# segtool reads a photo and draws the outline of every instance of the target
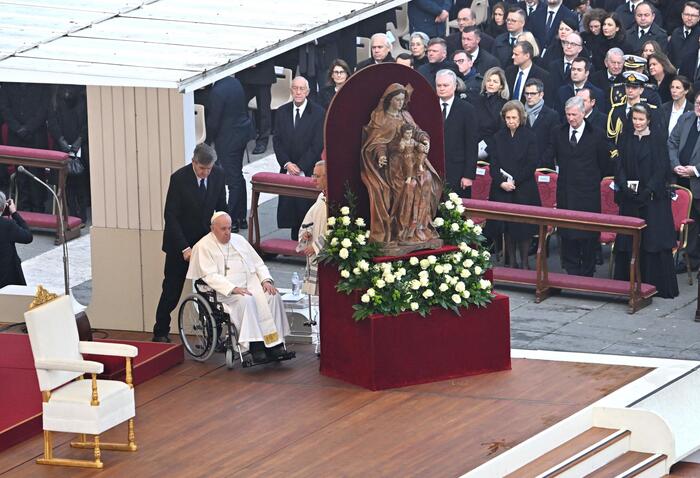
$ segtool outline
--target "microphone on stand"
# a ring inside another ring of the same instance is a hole
[[[60,230],[60,235],[62,243],[65,294],[70,296],[68,259],[68,252],[65,234],[65,225],[63,212],[61,203],[54,190],[46,183],[40,179],[21,165],[17,167],[17,171],[30,177],[42,185],[49,190],[53,197],[58,210]]]

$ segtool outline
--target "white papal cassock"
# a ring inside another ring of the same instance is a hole
[[[188,271],[187,278],[193,280],[202,279],[217,292],[217,298],[222,304],[234,323],[239,333],[239,343],[246,349],[250,342],[263,341],[268,348],[283,342],[285,336],[289,334],[289,325],[280,294],[272,295],[266,294],[261,283],[272,278],[268,269],[253,247],[240,235],[232,233],[229,244],[221,244],[211,232],[199,241],[193,248]],[[252,295],[231,294],[235,287],[247,288]]]

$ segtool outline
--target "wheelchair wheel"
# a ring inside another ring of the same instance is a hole
[[[182,303],[179,310],[178,321],[180,337],[185,348],[190,355],[197,361],[205,361],[209,359],[214,352],[218,339],[218,333],[211,309],[207,301],[198,294],[190,294]]]
[[[227,348],[225,353],[225,357],[226,365],[228,369],[233,369],[234,367],[234,352],[231,348]]]

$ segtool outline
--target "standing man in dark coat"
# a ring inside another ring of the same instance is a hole
[[[529,78],[525,84],[524,92],[525,104],[525,110],[527,114],[527,118],[526,125],[533,130],[536,136],[539,154],[539,159],[538,168],[542,167],[556,169],[552,155],[552,132],[561,125],[560,117],[555,110],[547,106],[544,100],[545,94],[545,87],[542,81],[536,78]]]
[[[434,38],[429,41],[427,51],[428,63],[420,66],[417,70],[431,85],[435,90],[435,78],[438,71],[445,69],[451,69],[455,74],[459,74],[459,70],[456,64],[451,60],[447,58],[447,49],[445,39],[439,38]]]
[[[513,64],[505,69],[505,75],[511,94],[511,98],[525,103],[524,91],[527,80],[532,78],[536,78],[542,81],[546,89],[549,89],[550,76],[548,72],[533,63],[534,51],[530,43],[524,41],[515,43],[512,54]]]
[[[524,11],[520,9],[516,9],[508,12],[506,20],[506,27],[507,31],[499,35],[494,39],[493,54],[499,61],[501,67],[505,69],[512,64],[512,50],[516,42],[518,37],[524,30],[526,15]]]
[[[308,83],[304,77],[298,76],[292,81],[292,93],[293,101],[282,106],[276,111],[275,128],[275,134],[273,138],[273,145],[277,160],[281,168],[281,172],[296,176],[304,175],[308,177],[312,176],[314,166],[321,158],[321,153],[323,149],[323,125],[325,114],[323,109],[314,102],[308,101],[309,89]],[[280,196],[277,213],[278,228],[291,228],[291,238],[296,241],[303,218],[313,202],[308,199]]]
[[[49,85],[22,83],[3,83],[0,89],[0,115],[8,126],[8,135],[7,144],[11,146],[45,149],[47,148],[47,132],[46,123],[51,94]],[[44,202],[46,195],[46,191],[42,185],[25,175],[19,175],[17,182],[18,188],[22,191],[20,205],[23,211],[44,212]],[[45,178],[44,170],[37,168],[30,168],[34,175]]]
[[[552,40],[557,33],[560,23],[566,19],[577,21],[577,17],[575,13],[562,4],[562,0],[547,0],[546,4],[535,10],[527,20],[527,27],[534,35],[541,49],[545,49],[551,44]]]
[[[391,53],[391,45],[385,33],[375,33],[370,39],[371,57],[358,63],[357,64],[355,71],[358,71],[370,65],[382,63],[390,63],[395,61]]]
[[[649,40],[655,40],[662,48],[666,49],[668,35],[664,29],[658,24],[654,22],[655,16],[655,9],[651,3],[644,1],[635,6],[635,24],[626,31],[626,38],[630,46],[634,50],[630,53],[641,53],[641,48],[644,43]]]
[[[166,254],[161,296],[157,308],[153,342],[169,342],[170,315],[177,305],[181,294],[193,246],[210,231],[210,219],[215,211],[226,211],[224,172],[215,165],[217,159],[215,149],[204,143],[196,146],[191,163],[180,168],[171,175],[164,210],[164,227],[162,249]]]
[[[268,60],[235,74],[242,84],[246,95],[246,104],[251,98],[255,97],[258,114],[257,119],[257,131],[256,144],[252,154],[261,154],[266,151],[271,130],[272,121],[271,102],[271,85],[276,82],[276,77],[274,64],[273,60]]]
[[[611,172],[610,152],[603,132],[584,120],[585,108],[581,97],[572,97],[565,103],[565,110],[567,123],[555,130],[552,143],[555,161],[559,167],[559,175],[557,185],[557,208],[600,213],[600,180]],[[579,230],[560,229],[561,243],[562,265],[568,274],[593,277],[595,271],[595,252],[599,233]]]
[[[250,129],[250,121],[247,111],[247,102],[244,90],[239,80],[232,77],[226,77],[214,83],[209,94],[206,112],[206,128],[207,134],[206,143],[215,148],[217,159],[225,172],[225,181],[228,188],[228,208],[232,221],[232,233],[247,228],[247,201],[246,184],[242,172],[242,163]]]
[[[26,223],[17,211],[16,206],[11,199],[7,200],[3,192],[0,191],[0,224],[0,288],[9,285],[26,285],[21,265],[21,261],[17,253],[15,245],[17,243],[27,244],[32,242],[33,236]]]
[[[408,13],[410,33],[420,31],[426,34],[431,38],[446,35],[446,23],[449,19],[449,14],[452,4],[452,0],[414,0],[408,4]]]
[[[700,4],[694,1],[687,1],[684,6],[681,17],[682,21],[682,25],[673,30],[669,39],[667,51],[669,59],[677,68],[690,52],[697,48],[698,44],[698,38],[700,35],[700,27],[697,26],[700,19]]]
[[[443,119],[445,152],[446,184],[461,197],[470,198],[472,182],[475,176],[478,151],[478,126],[476,113],[474,108],[471,104],[456,97],[457,77],[451,70],[445,69],[438,72],[436,76],[436,90],[443,113]]]
[[[492,67],[500,66],[498,59],[491,54],[486,47],[481,47],[481,41],[484,34],[480,29],[474,26],[464,27],[464,29],[461,34],[462,49],[472,58],[474,68],[482,75]]]

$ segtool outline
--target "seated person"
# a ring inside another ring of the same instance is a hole
[[[230,317],[239,334],[239,343],[243,349],[249,349],[256,363],[285,356],[284,337],[289,334],[289,325],[282,300],[275,287],[268,269],[252,246],[240,235],[231,233],[232,220],[226,212],[214,212],[211,221],[211,231],[193,246],[188,272],[186,278],[194,280],[201,279],[217,293],[217,297]]]
[[[325,235],[327,230],[327,208],[325,195],[327,191],[326,164],[324,159],[314,164],[313,177],[317,187],[322,191],[318,196],[316,201],[307,212],[300,227],[298,244],[296,248],[297,252],[303,252],[307,258],[307,263],[302,292],[312,295],[318,295],[317,272],[317,256],[323,248]],[[326,157],[324,151],[321,157]]]

